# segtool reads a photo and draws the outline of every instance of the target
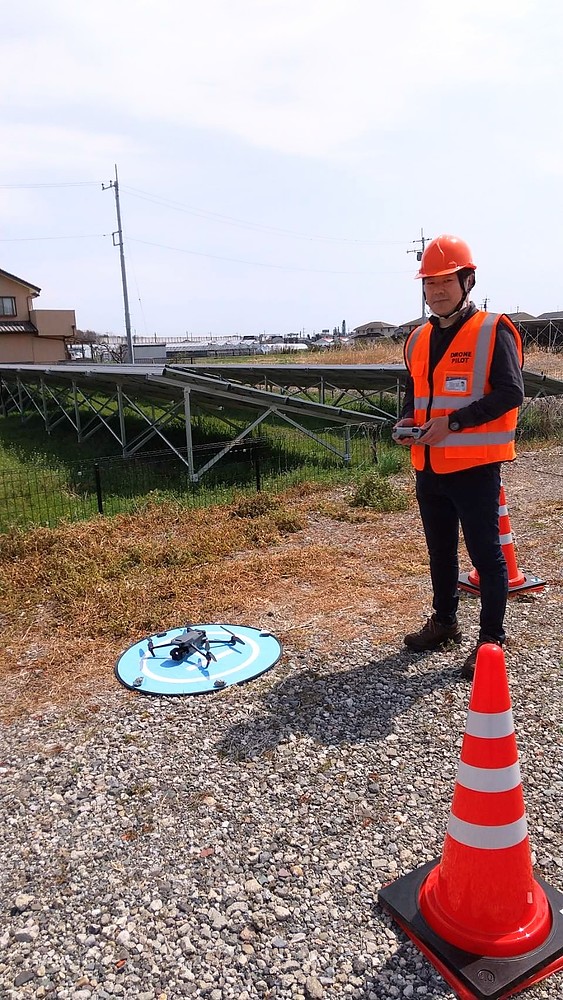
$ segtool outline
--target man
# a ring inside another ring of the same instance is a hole
[[[478,310],[470,300],[476,270],[468,244],[456,237],[445,234],[429,242],[422,255],[420,270],[425,299],[431,314],[430,319],[411,333],[404,346],[408,377],[401,417],[394,430],[395,441],[411,447],[411,459],[416,472],[416,494],[428,548],[433,595],[433,613],[421,630],[406,635],[403,642],[414,651],[433,650],[450,641],[459,644],[463,638],[457,617],[458,599],[458,548],[460,524],[469,555],[479,575],[481,604],[479,641],[462,666],[462,677],[472,679],[478,647],[485,642],[502,646],[505,640],[504,621],[508,591],[507,569],[499,536],[499,501],[502,462],[513,459],[518,410],[524,399],[522,371],[523,358],[520,334],[508,318]],[[421,426],[422,436],[399,440],[400,428]]]

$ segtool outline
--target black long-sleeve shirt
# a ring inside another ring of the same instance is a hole
[[[456,420],[460,422],[461,429],[478,426],[497,418],[509,410],[521,406],[524,399],[524,389],[522,372],[513,334],[501,318],[498,324],[489,377],[491,392],[475,402],[455,410]],[[436,366],[447,350],[455,335],[470,316],[478,310],[472,302],[451,327],[441,328],[437,317],[430,317],[433,328],[430,339],[430,372],[433,372]],[[414,411],[414,384],[412,378],[408,373],[401,415],[402,418],[413,417]]]

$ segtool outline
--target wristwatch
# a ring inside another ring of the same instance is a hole
[[[456,432],[461,430],[461,425],[459,421],[456,417],[455,412],[448,417],[448,427],[451,432]]]

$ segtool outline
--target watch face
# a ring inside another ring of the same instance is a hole
[[[455,432],[460,430],[460,423],[457,421],[451,421],[449,424],[450,431],[451,430]]]

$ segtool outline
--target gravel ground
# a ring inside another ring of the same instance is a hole
[[[475,639],[475,600],[465,597],[461,614],[472,622],[461,647],[419,656],[401,648],[402,630],[396,643],[381,645],[365,639],[335,646],[330,656],[287,646],[276,668],[244,686],[196,698],[150,698],[119,687],[70,713],[52,708],[0,731],[1,865],[0,996],[10,998],[175,1000],[182,997],[231,998],[453,998],[451,990],[377,903],[380,886],[441,854],[468,706],[469,685],[459,678],[459,667]],[[510,602],[506,623],[511,637],[507,660],[535,873],[563,890],[562,765],[563,588],[560,577],[541,596]],[[507,475],[515,509],[535,504],[524,482],[539,461],[533,456]],[[526,991],[527,998],[561,1000],[563,972]],[[563,499],[563,477],[552,467],[549,503]],[[561,566],[560,514],[549,545],[552,561]],[[537,532],[538,554],[547,543],[540,510],[535,527],[527,521],[527,535]]]

